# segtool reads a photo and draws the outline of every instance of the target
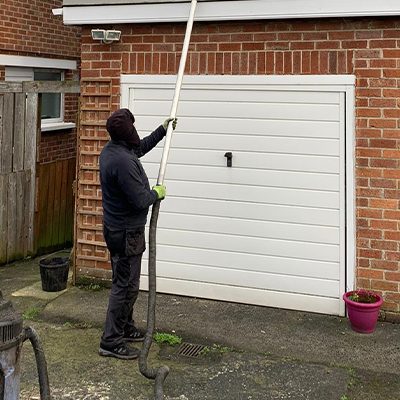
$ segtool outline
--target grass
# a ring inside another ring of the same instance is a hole
[[[24,320],[36,320],[38,317],[40,313],[41,309],[37,307],[33,306],[32,306],[23,313],[22,316]]]
[[[177,335],[173,334],[158,332],[153,335],[153,337],[154,341],[159,344],[161,344],[165,343],[169,345],[174,346],[182,343],[182,338]]]

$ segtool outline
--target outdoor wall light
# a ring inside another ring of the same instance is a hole
[[[91,35],[93,40],[101,40],[104,44],[109,44],[115,41],[120,41],[121,31],[115,30],[114,30],[93,29],[92,31],[91,29]]]

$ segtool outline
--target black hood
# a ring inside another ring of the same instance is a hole
[[[135,119],[133,115],[129,109],[123,108],[114,112],[108,119],[106,124],[106,128],[111,138],[116,141],[124,141],[132,148],[139,146],[140,142],[140,138],[134,126]]]

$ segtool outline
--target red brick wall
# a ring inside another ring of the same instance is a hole
[[[69,59],[79,61],[80,57],[80,43],[81,27],[63,26],[62,17],[57,17],[52,14],[52,9],[62,7],[62,0],[8,0],[2,2],[0,9],[0,54]],[[76,156],[76,130],[44,132],[40,143],[40,162],[47,162]],[[65,122],[77,122],[78,95],[65,95]],[[79,79],[78,71],[67,71],[65,79]],[[0,80],[5,80],[4,67],[0,66]]]
[[[400,108],[400,20],[395,18],[373,19],[340,19],[267,22],[195,23],[186,74],[354,74],[356,78],[356,174],[357,196],[357,286],[375,290],[384,294],[386,311],[400,312],[400,247],[400,213],[399,209],[400,189]],[[184,25],[159,24],[149,25],[121,26],[122,42],[109,45],[93,42],[88,27],[83,31],[82,56],[82,78],[112,78],[112,107],[117,108],[119,104],[119,77],[121,73],[142,74],[176,74],[185,29]]]
[[[57,131],[46,132],[42,132],[40,146],[39,163],[45,163],[60,160],[72,158],[76,156],[76,129],[69,130]]]
[[[44,57],[68,58],[79,59],[80,45],[79,41],[81,28],[77,27],[67,27],[63,25],[62,17],[57,17],[52,14],[52,9],[62,7],[62,0],[3,0],[0,9],[0,54],[34,55]]]

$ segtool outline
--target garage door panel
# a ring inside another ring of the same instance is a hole
[[[167,245],[189,247],[197,247],[205,249],[213,249],[227,251],[276,256],[297,258],[331,262],[339,262],[338,245],[322,244],[298,241],[281,240],[264,238],[250,237],[235,235],[228,235],[189,231],[182,231],[171,229],[164,229],[160,228],[158,232],[159,243]]]
[[[340,97],[339,93],[331,92],[310,92],[288,91],[282,92],[281,90],[269,91],[263,88],[255,89],[242,89],[240,98],[236,97],[237,87],[233,87],[230,89],[215,89],[210,86],[206,88],[192,87],[185,86],[184,90],[180,93],[180,102],[192,101],[209,102],[211,98],[213,101],[224,102],[228,101],[242,103],[248,99],[254,102],[258,102],[266,104],[274,103],[307,104],[332,104],[336,105],[340,102]],[[132,96],[135,101],[161,100],[163,101],[172,102],[174,93],[171,87],[139,88],[132,89]]]
[[[179,213],[194,215],[214,216],[228,218],[239,218],[251,220],[287,222],[298,224],[305,224],[325,226],[339,226],[340,218],[339,210],[314,208],[308,207],[285,206],[277,204],[271,204],[236,202],[230,202],[229,208],[224,200],[201,199],[177,197],[170,194],[169,185],[168,187],[168,197],[171,201],[162,202],[162,212]]]
[[[280,103],[268,103],[268,104],[246,101],[246,107],[241,103],[225,101],[223,102],[215,102],[210,99],[208,102],[197,102],[181,101],[179,104],[179,115],[184,117],[193,115],[193,108],[196,107],[196,114],[203,117],[212,118],[227,118],[231,117],[238,118],[264,118],[273,119],[296,120],[339,121],[340,110],[339,105],[325,104],[297,104],[294,108],[292,104]],[[167,104],[165,101],[149,100],[141,100],[135,107],[135,112],[140,115],[165,115],[169,112],[166,108]]]
[[[338,122],[322,121],[296,121],[280,120],[264,118],[257,119],[253,118],[237,118],[233,116],[226,118],[219,117],[215,118],[208,118],[201,116],[184,117],[179,114],[178,121],[178,127],[174,136],[179,133],[186,134],[190,133],[227,134],[232,134],[232,122],[234,122],[235,132],[241,135],[245,134],[255,136],[269,136],[323,138],[339,139]],[[135,113],[135,117],[137,121],[136,125],[139,134],[142,138],[151,132],[169,115],[169,111],[158,116],[145,116]]]
[[[208,283],[216,283],[223,282],[228,285],[279,291],[285,291],[313,295],[317,294],[328,297],[334,297],[338,295],[339,289],[339,285],[338,281],[309,278],[305,278],[297,276],[293,276],[289,279],[283,275],[250,271],[243,271],[231,269],[229,271],[222,268],[209,267],[194,265],[170,263],[162,261],[157,263],[158,277],[163,277]],[[146,267],[143,274],[148,274]]]
[[[247,169],[231,168],[219,168],[203,166],[197,166],[185,165],[184,167],[177,165],[170,165],[168,169],[168,179],[175,180],[181,180],[199,182],[211,182],[224,184],[228,183],[232,184],[259,185],[274,187],[282,187],[296,189],[305,189],[325,191],[337,191],[339,180],[339,175],[297,172],[277,171],[254,169]],[[159,165],[153,164],[146,164],[146,170],[151,177],[158,175]]]
[[[217,200],[234,201],[250,202],[258,204],[261,203],[286,205],[290,205],[315,208],[332,209],[339,209],[340,204],[338,192],[329,192],[295,189],[248,186],[240,185],[208,183],[203,183],[176,181],[171,180],[167,174],[165,183],[168,191],[168,197],[173,196],[186,197],[189,202],[191,198],[205,198]],[[148,176],[155,185],[156,180],[156,176]]]
[[[340,312],[340,307],[337,298],[324,297],[316,295],[315,296],[286,292],[231,286],[220,284],[205,284],[201,282],[190,281],[166,278],[157,278],[157,289],[159,292],[172,293],[179,295],[203,298],[208,298],[225,301],[238,302],[257,305],[307,311],[328,314],[333,314],[338,315]],[[142,276],[140,287],[145,290],[149,289],[147,276]]]
[[[292,275],[322,279],[335,280],[339,280],[338,264],[334,262],[329,262],[280,257],[216,250],[203,249],[196,247],[178,247],[166,245],[157,245],[157,262],[162,261],[173,263],[183,263],[187,264],[208,266],[222,268],[229,266],[229,268],[245,271],[267,272],[283,275]],[[142,270],[147,272],[148,254],[147,249],[144,254]]]
[[[197,231],[221,234],[236,234],[250,237],[265,238],[274,238],[278,239],[320,243],[335,244],[339,244],[339,227],[325,227],[314,225],[297,224],[266,221],[247,220],[235,218],[225,219],[227,218],[201,216],[195,215],[176,213],[174,214],[163,212],[158,221],[158,227],[163,228],[167,228],[172,226],[176,229],[187,231],[197,230]]]
[[[338,140],[330,139],[291,138],[273,137],[263,137],[247,135],[245,140],[239,135],[220,135],[217,131],[213,135],[205,134],[188,134],[177,132],[173,138],[173,148],[188,149],[202,149],[226,151],[238,152],[243,151],[250,151],[257,152],[260,148],[270,153],[291,154],[317,155],[324,156],[337,156],[340,144]]]
[[[269,153],[245,152],[241,151],[240,153],[234,154],[234,168],[250,168],[276,170],[299,171],[308,172],[331,173],[329,174],[337,173],[339,169],[339,157],[325,157],[322,160],[321,156],[316,156],[294,155]],[[170,153],[168,161],[169,165],[175,164],[180,166],[185,165],[211,166],[222,167],[226,167],[226,159],[222,151],[214,150],[205,150],[199,149],[195,150],[174,148]],[[162,155],[162,147],[159,146],[142,158],[142,162],[153,163],[159,165]]]

